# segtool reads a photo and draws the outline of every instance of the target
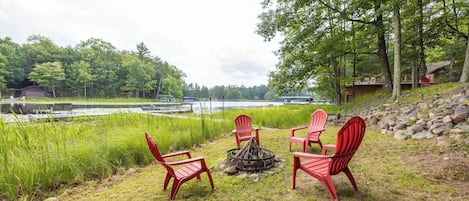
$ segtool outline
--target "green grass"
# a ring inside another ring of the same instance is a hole
[[[78,118],[69,122],[43,122],[35,124],[18,122],[13,124],[8,124],[0,121],[0,198],[14,199],[18,197],[25,197],[42,198],[49,192],[62,186],[85,181],[91,179],[104,178],[116,173],[119,169],[149,164],[152,160],[151,156],[147,154],[147,150],[143,136],[144,132],[148,131],[160,143],[160,147],[163,153],[192,147],[195,144],[200,144],[229,132],[232,128],[225,122],[215,122],[204,119],[200,120],[164,118],[147,115],[123,113],[97,117]]]
[[[436,177],[432,175],[446,174],[441,162],[443,155],[439,152],[450,153],[448,149],[438,150],[432,140],[408,141],[397,141],[389,136],[384,136],[375,130],[368,129],[363,142],[350,164],[351,170],[358,184],[359,191],[356,193],[345,175],[341,173],[332,177],[340,199],[345,200],[465,200],[469,197],[464,191],[468,186],[467,179],[453,180],[446,177]],[[218,159],[226,157],[226,151],[236,146],[233,136],[220,138],[206,145],[190,149],[193,157],[204,156],[211,171],[217,189],[212,193],[206,174],[202,175],[202,181],[192,180],[183,185],[176,196],[176,200],[330,200],[328,192],[320,182],[301,171],[298,172],[296,189],[291,189],[292,154],[288,151],[289,129],[260,130],[261,145],[275,152],[276,155],[286,159],[284,168],[270,176],[265,176],[261,172],[258,184],[247,178],[241,179],[234,176],[225,175],[218,167]],[[104,180],[86,182],[85,184],[60,192],[58,198],[62,200],[168,200],[170,192],[162,190],[163,182],[166,171],[161,165],[155,164],[132,171],[127,171]],[[328,126],[326,132],[321,135],[321,139],[325,144],[335,143],[335,135],[338,127]],[[436,159],[433,163],[418,165],[417,161],[427,161],[429,157]],[[318,144],[308,151],[316,153],[320,152]],[[468,167],[463,160],[456,160],[452,162],[464,165]],[[458,172],[468,177],[467,171],[461,168]],[[300,151],[300,145],[293,145],[294,151]],[[402,151],[401,147],[407,147],[406,152]]]
[[[253,122],[256,126],[260,126],[272,128],[288,128],[299,125],[305,125],[309,124],[310,118],[311,113],[318,109],[323,109],[329,114],[336,114],[339,110],[337,106],[333,105],[320,105],[312,104],[310,105],[288,105],[268,107],[263,107],[252,109],[239,109],[227,110],[223,112],[219,112],[212,115],[212,118],[216,119],[220,119],[224,118],[228,121],[232,121],[240,114],[245,114],[250,116]]]

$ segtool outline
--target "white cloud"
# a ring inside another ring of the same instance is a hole
[[[261,11],[260,0],[137,0],[125,1],[105,0],[0,0],[0,33],[6,34],[0,37],[11,37],[15,42],[24,43],[29,35],[40,34],[48,37],[61,46],[75,45],[91,37],[102,39],[113,44],[117,49],[134,50],[137,43],[143,42],[149,47],[153,54],[165,60],[185,72],[187,77],[185,82],[208,86],[221,85],[243,85],[248,86],[266,84],[268,71],[272,71],[277,60],[272,52],[278,48],[277,43],[265,43],[262,38],[254,33],[257,21],[257,16]]]

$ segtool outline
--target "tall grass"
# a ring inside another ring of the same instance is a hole
[[[309,123],[310,114],[319,107],[330,113],[336,113],[339,109],[332,105],[288,105],[284,106],[249,109],[228,110],[210,116],[203,114],[197,119],[180,119],[128,113],[120,113],[97,117],[87,117],[75,118],[67,122],[55,122],[51,119],[37,123],[23,123],[18,121],[10,124],[0,121],[0,199],[35,199],[47,197],[49,192],[59,188],[92,179],[105,178],[123,169],[136,166],[148,164],[154,160],[148,150],[143,135],[146,131],[150,133],[162,152],[166,153],[188,148],[196,144],[201,144],[208,140],[212,140],[228,133],[234,128],[233,121],[238,114],[245,114],[250,115],[254,125],[279,128],[286,128]]]
[[[163,153],[175,150],[184,149],[228,133],[230,129],[226,122],[207,121],[203,118],[199,120],[164,118],[148,115],[125,113],[121,113],[98,117],[77,118],[68,122],[56,122],[24,123],[18,122],[11,124],[0,121],[0,199],[14,200],[19,198],[26,199],[35,199],[47,197],[47,193],[65,185],[82,182],[88,179],[104,178],[123,168],[147,164],[154,160],[149,153],[143,134],[146,130],[152,135]]]
[[[213,118],[222,118],[222,114],[226,120],[231,122],[240,114],[246,114],[250,116],[254,125],[275,128],[289,128],[295,126],[307,124],[309,123],[311,113],[318,109],[323,109],[329,114],[334,114],[339,113],[340,109],[334,105],[320,105],[312,104],[310,105],[288,105],[269,107],[261,107],[254,109],[241,109],[225,110],[223,114],[221,112],[213,114]]]

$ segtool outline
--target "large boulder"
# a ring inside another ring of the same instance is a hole
[[[454,109],[454,113],[451,117],[452,121],[456,124],[461,122],[465,120],[469,115],[469,106],[467,105],[459,105]]]

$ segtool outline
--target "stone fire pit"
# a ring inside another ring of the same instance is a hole
[[[267,149],[260,147],[255,139],[250,139],[242,148],[238,150],[237,148],[228,150],[227,153],[227,157],[228,161],[231,166],[235,166],[238,170],[245,171],[257,171],[269,169],[275,166],[275,154],[271,151]]]

